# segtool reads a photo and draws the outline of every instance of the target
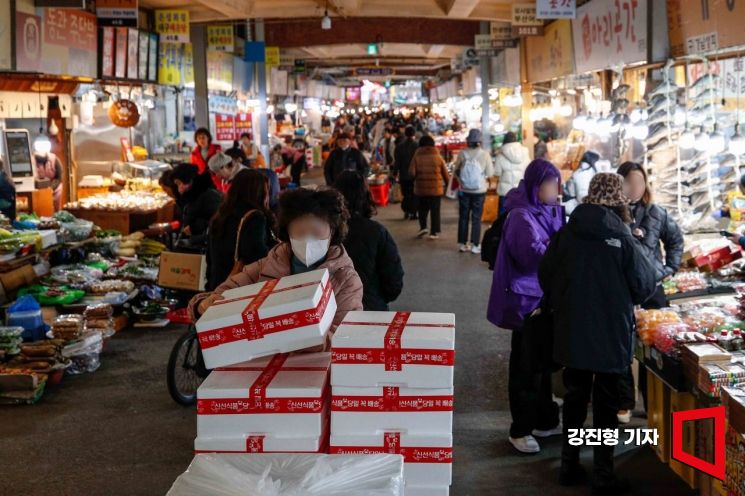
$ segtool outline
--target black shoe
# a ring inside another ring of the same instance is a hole
[[[581,464],[577,463],[571,464],[562,464],[560,469],[559,480],[559,484],[562,486],[568,487],[580,485],[587,481],[587,472]]]
[[[414,214],[412,214],[409,219],[412,220],[418,220],[418,215]]]
[[[628,480],[624,479],[613,478],[610,482],[607,482],[600,485],[593,484],[592,491],[592,496],[621,496],[630,493],[632,488]]]

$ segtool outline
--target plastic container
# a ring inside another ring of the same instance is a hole
[[[717,339],[717,343],[724,349],[728,351],[732,351],[732,344],[733,338],[728,331],[721,331]]]
[[[745,344],[745,340],[743,338],[742,332],[739,328],[733,330],[732,351],[738,351],[742,350]]]
[[[23,341],[34,341],[44,339],[46,330],[43,320],[41,310],[28,310],[26,311],[17,311],[9,312],[7,316],[7,325],[13,327],[18,326],[24,329],[22,335]]]

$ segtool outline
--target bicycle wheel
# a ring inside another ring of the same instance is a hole
[[[178,339],[171,352],[168,363],[167,376],[168,389],[171,396],[178,404],[185,406],[195,405],[197,390],[206,375],[195,331],[191,329]]]

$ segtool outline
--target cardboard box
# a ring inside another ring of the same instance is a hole
[[[745,433],[745,385],[741,385],[734,387],[722,387],[722,402],[727,411],[727,417],[729,425],[738,432]]]
[[[336,302],[327,269],[323,269],[233,289],[223,293],[224,298],[211,306],[196,323],[196,327],[206,366],[212,369],[270,355],[300,350],[325,344],[326,334],[332,323],[336,310]]]
[[[657,445],[652,447],[660,460],[665,464],[669,461],[671,452],[670,437],[670,424],[671,420],[670,405],[670,389],[651,370],[647,371],[648,404],[647,419],[649,428],[657,429],[658,437],[658,441]]]
[[[435,435],[429,434],[417,435],[395,432],[382,432],[375,434],[362,435],[358,434],[346,435],[338,435],[332,431],[329,450],[331,454],[374,454],[378,453],[399,454],[404,457],[404,478],[407,485],[421,486],[425,485],[434,486],[450,486],[452,478],[452,435]]]
[[[698,488],[698,481],[697,470],[670,457],[669,463],[671,469],[689,485],[693,489]],[[670,392],[670,400],[671,412],[691,410],[696,408],[696,401],[694,396],[689,393]],[[696,426],[694,422],[683,422],[683,451],[690,454],[695,455],[696,451]]]
[[[31,264],[27,264],[4,273],[0,273],[0,281],[6,294],[13,292],[19,288],[33,283],[37,277]]]
[[[333,435],[364,433],[374,433],[400,430],[410,434],[419,433],[434,433],[450,435],[452,431],[453,411],[453,389],[414,389],[393,387],[373,388],[350,388],[333,386],[331,402],[331,426]]]
[[[206,255],[170,252],[163,252],[160,256],[160,262],[158,278],[158,285],[168,288],[198,291],[204,291],[206,280]]]
[[[453,314],[435,313],[379,312],[349,312],[334,334],[332,341],[332,359],[331,380],[332,386],[355,387],[380,387],[389,385],[412,388],[452,388],[455,353],[455,318]]]
[[[206,446],[207,440],[232,438],[245,440],[250,436],[293,437],[318,439],[323,435],[328,421],[328,371],[330,360],[330,353],[309,353],[292,355],[281,354],[225,369],[215,369],[197,390],[197,430],[200,446]]]

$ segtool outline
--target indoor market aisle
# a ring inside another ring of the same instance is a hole
[[[66,378],[60,386],[48,392],[37,406],[0,407],[0,436],[2,447],[3,494],[44,495],[52,494],[119,495],[163,495],[191,460],[195,426],[195,411],[177,406],[169,397],[165,383],[165,367],[171,347],[183,330],[129,330],[117,335],[105,350],[101,367],[96,373]],[[456,400],[454,482],[451,493],[455,496],[506,494],[587,495],[588,489],[562,489],[556,484],[560,443],[559,437],[543,443],[544,451],[535,457],[517,456],[506,440],[509,424],[506,386],[509,334],[495,329],[484,319],[491,274],[475,255],[455,252],[456,211],[454,203],[445,201],[443,211],[443,236],[439,241],[415,240],[418,223],[401,220],[400,209],[395,205],[382,209],[379,218],[393,232],[403,256],[406,273],[404,293],[393,310],[454,311],[457,319]],[[658,461],[650,449],[642,448],[618,457],[618,471],[633,480],[636,494],[688,495],[692,492]],[[589,468],[589,455],[584,459]]]

